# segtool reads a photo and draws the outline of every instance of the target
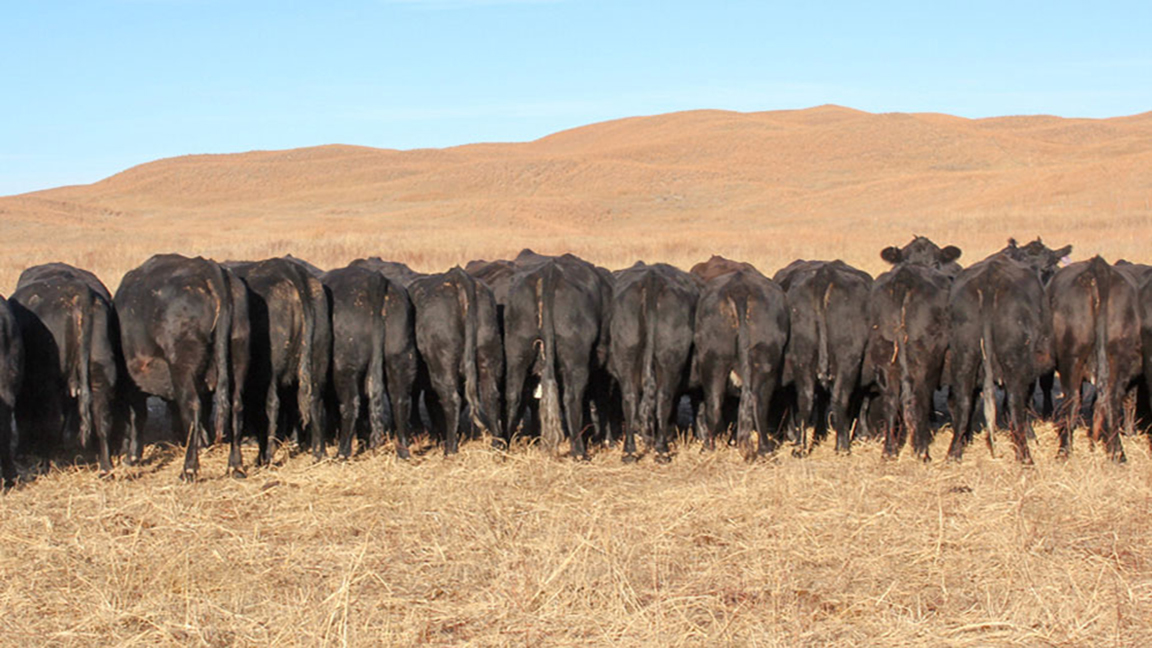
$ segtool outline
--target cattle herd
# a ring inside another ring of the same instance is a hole
[[[370,257],[327,272],[291,256],[255,262],[220,262],[171,254],[155,256],[125,275],[114,297],[94,274],[59,262],[25,269],[8,301],[0,298],[0,457],[6,486],[17,476],[12,452],[50,456],[69,444],[87,447],[106,475],[116,454],[129,464],[141,462],[149,396],[164,400],[186,449],[182,478],[196,478],[201,446],[229,442],[229,474],[243,477],[242,438],[258,440],[257,466],[271,462],[278,444],[293,442],[321,459],[331,438],[341,459],[351,456],[355,439],[372,449],[392,435],[398,456],[408,458],[410,439],[426,431],[449,454],[484,428],[499,446],[526,435],[553,453],[567,436],[573,457],[588,458],[590,445],[622,443],[624,462],[638,460],[637,433],[656,462],[669,462],[676,426],[693,429],[704,450],[713,450],[718,436],[751,459],[791,443],[798,455],[827,434],[844,454],[858,438],[882,438],[884,457],[896,457],[908,438],[917,458],[929,460],[935,394],[947,395],[953,430],[947,457],[959,461],[982,417],[990,448],[998,424],[1009,432],[1018,461],[1030,464],[1031,419],[1055,416],[1061,457],[1071,452],[1073,430],[1084,417],[1091,442],[1102,441],[1111,459],[1124,461],[1120,430],[1133,431],[1152,376],[1152,266],[1094,259],[1063,265],[1072,246],[1052,251],[1039,240],[1021,246],[1016,243],[964,269],[958,248],[919,238],[880,253],[893,268],[875,278],[840,261],[795,261],[769,278],[748,264],[715,257],[686,272],[670,265],[640,263],[615,273],[570,255],[546,256],[526,250],[513,260],[475,261],[440,274],[420,274],[401,264]],[[1061,396],[1058,408],[1052,397],[1058,373]]]

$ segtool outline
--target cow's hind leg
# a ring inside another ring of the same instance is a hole
[[[0,403],[0,474],[2,474],[4,489],[10,488],[14,485],[17,473],[12,456],[11,444],[12,424],[12,408],[6,403]]]
[[[954,373],[953,383],[949,391],[950,407],[952,415],[953,433],[947,457],[950,461],[961,461],[966,444],[970,438],[970,429],[972,422],[972,412],[974,404],[975,384],[975,368],[967,367],[963,370],[959,370]]]
[[[581,406],[588,386],[589,371],[587,367],[578,363],[570,365],[566,362],[561,362],[563,375],[563,392],[561,396],[564,406],[564,416],[569,432],[572,457],[581,460],[590,460],[584,440],[583,413]],[[575,356],[580,358],[587,357],[585,354]]]
[[[340,427],[337,445],[337,455],[341,460],[350,458],[352,451],[353,439],[361,407],[360,388],[360,376],[348,373],[334,374],[335,387],[340,417]]]
[[[109,445],[113,426],[113,405],[112,401],[113,393],[113,388],[105,383],[100,385],[94,392],[92,402],[93,417],[96,436],[99,444],[98,453],[99,469],[102,476],[108,476],[112,470]]]
[[[277,385],[271,384],[267,391],[265,401],[265,416],[263,428],[259,433],[262,440],[258,462],[262,465],[270,465],[278,444],[277,427],[280,417],[280,401]]]
[[[1104,433],[1105,446],[1110,458],[1117,463],[1123,463],[1127,461],[1120,436],[1123,402],[1125,398],[1125,387],[1122,381],[1117,381],[1108,388],[1107,393],[1100,393],[1100,397],[1110,399],[1106,417]]]
[[[198,475],[199,467],[199,450],[204,428],[202,420],[202,411],[203,395],[198,390],[195,384],[195,379],[189,372],[174,377],[175,398],[180,420],[186,436],[186,450],[184,464],[180,478],[185,481],[194,481]]]

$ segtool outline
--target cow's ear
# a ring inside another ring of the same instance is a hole
[[[894,265],[899,263],[901,258],[901,250],[894,246],[890,246],[883,249],[880,255],[883,260]]]
[[[1054,260],[1058,260],[1070,255],[1072,250],[1072,246],[1073,245],[1069,244],[1057,250],[1052,251],[1051,255]]]
[[[1008,247],[1012,248],[1014,249],[1018,247],[1018,243],[1016,239],[1014,238],[1009,238],[1008,241]]]
[[[949,245],[941,250],[939,258],[941,263],[949,263],[961,257],[962,252],[961,249],[955,246]]]

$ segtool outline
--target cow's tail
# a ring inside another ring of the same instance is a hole
[[[297,374],[298,382],[297,398],[301,429],[306,430],[311,429],[313,434],[324,434],[319,429],[311,426],[321,422],[312,420],[312,407],[313,399],[316,395],[314,382],[318,368],[314,366],[314,347],[316,342],[317,318],[313,292],[304,271],[300,270],[294,278],[300,300],[304,323],[301,344],[301,355]]]
[[[92,351],[92,332],[96,297],[89,290],[83,290],[83,297],[75,299],[73,315],[79,338],[77,375],[74,380],[77,390],[79,417],[79,432],[81,445],[87,447],[94,425],[94,416],[92,410],[92,392],[91,387],[90,358]]]
[[[213,396],[214,412],[214,429],[217,437],[222,436],[231,423],[231,369],[230,356],[233,313],[232,295],[229,276],[222,267],[214,262],[209,262],[213,269],[211,286],[217,300],[217,315],[213,341],[213,363],[215,367],[216,383]],[[231,430],[231,434],[239,434],[239,430]]]
[[[751,453],[750,438],[758,420],[756,399],[752,389],[753,376],[751,362],[751,344],[748,328],[747,314],[749,305],[747,296],[729,301],[737,320],[737,351],[739,371],[741,383],[737,420],[737,440],[744,445],[741,449],[748,457]]]
[[[556,265],[549,263],[537,277],[536,288],[537,323],[541,334],[543,368],[541,374],[541,438],[547,452],[555,452],[563,435],[563,429],[559,388],[556,373],[556,354],[555,331],[553,313],[554,294],[556,287]],[[573,434],[580,432],[574,429]]]
[[[907,434],[915,431],[916,422],[915,417],[915,389],[914,378],[908,364],[908,347],[909,337],[907,327],[907,312],[912,292],[905,287],[901,304],[899,325],[895,337],[895,356],[899,367],[900,375],[898,388],[901,420]]]
[[[655,427],[654,414],[658,389],[655,368],[656,342],[656,329],[659,317],[657,312],[660,287],[652,273],[648,273],[641,286],[642,316],[645,328],[645,336],[643,346],[641,378],[641,395],[638,412],[638,423],[646,440],[653,439]]]
[[[831,382],[827,320],[827,309],[834,283],[832,279],[832,274],[826,264],[817,273],[817,286],[826,281],[826,287],[820,295],[818,303],[814,304],[818,344],[817,369],[817,379],[822,383],[827,384]]]
[[[457,266],[451,272],[454,276],[457,289],[457,295],[463,318],[464,332],[464,350],[463,358],[464,366],[465,396],[471,415],[473,423],[478,427],[488,430],[492,429],[491,421],[483,410],[479,393],[479,373],[477,355],[479,320],[475,280]]]
[[[993,450],[993,437],[996,430],[997,412],[994,369],[996,362],[992,328],[993,314],[995,307],[994,293],[977,290],[978,298],[980,302],[981,331],[980,346],[983,377],[981,392],[988,435],[989,449]]]
[[[1097,255],[1091,262],[1091,280],[1093,288],[1093,304],[1095,337],[1096,388],[1097,392],[1096,407],[1102,407],[1101,417],[1106,427],[1106,433],[1111,433],[1113,418],[1111,394],[1113,390],[1108,359],[1108,326],[1107,307],[1109,299],[1109,269],[1106,262]]]

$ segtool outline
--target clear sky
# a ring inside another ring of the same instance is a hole
[[[0,195],[97,180],[136,164],[167,156],[344,143],[389,148],[440,147],[479,141],[524,141],[570,127],[620,117],[701,108],[761,111],[834,103],[870,111],[944,112],[969,117],[1042,113],[1066,116],[1108,117],[1152,111],[1152,1],[1121,3],[979,1],[949,2],[646,2],[575,0],[385,0],[312,2],[223,0],[3,0],[0,10]]]

